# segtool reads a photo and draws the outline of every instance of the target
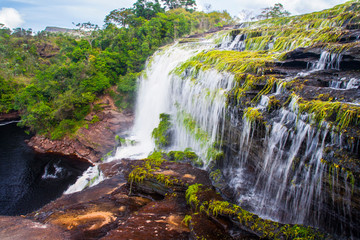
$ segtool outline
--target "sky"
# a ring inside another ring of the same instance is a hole
[[[43,30],[48,26],[52,26],[70,28],[76,28],[72,23],[79,23],[90,22],[103,27],[105,16],[111,11],[115,9],[124,7],[126,8],[131,7],[137,0],[0,0],[0,22],[11,29],[19,27],[27,29],[30,28],[35,32]],[[205,4],[211,4],[211,10],[215,10],[219,11],[226,10],[233,16],[239,16],[242,10],[250,11],[254,13],[259,13],[262,8],[272,6],[276,3],[280,3],[293,15],[295,15],[318,11],[346,2],[346,0],[196,0],[197,4],[199,10],[204,9]]]

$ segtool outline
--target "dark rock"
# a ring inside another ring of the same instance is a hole
[[[57,55],[60,49],[59,47],[51,45],[52,44],[47,43],[37,44],[37,52],[40,57],[45,58],[49,58],[53,57]]]
[[[199,239],[216,240],[221,239],[226,240],[230,240],[234,239],[223,229],[225,228],[220,227],[214,222],[212,221],[207,217],[201,214],[197,214],[197,215],[193,214],[195,215],[192,215],[192,219],[190,220],[191,238],[189,239]]]
[[[47,205],[41,209],[27,216],[29,218],[40,222],[57,226],[68,232],[72,239],[96,239],[105,235],[112,229],[116,228],[121,222],[125,220],[134,212],[138,210],[143,206],[147,204],[150,200],[136,196],[128,196],[128,190],[124,185],[122,176],[117,176],[107,180],[94,187],[81,192],[63,196],[57,200]]]
[[[23,239],[32,240],[40,240],[38,239],[47,240],[58,240],[69,239],[70,235],[65,231],[58,227],[48,224],[44,224],[26,219],[22,217],[14,217],[0,216],[0,239],[5,240],[25,240]]]
[[[163,201],[151,202],[130,217],[117,228],[109,232],[103,239],[146,239],[151,240],[184,239],[189,239],[189,228],[182,222],[188,209],[183,195],[174,194],[165,198]]]
[[[215,218],[199,217],[197,224],[192,220],[192,229],[197,232],[190,233],[190,229],[184,222],[185,216],[192,214],[191,209],[186,201],[185,194],[188,185],[200,183],[211,188],[211,182],[206,171],[194,168],[190,164],[167,162],[163,162],[154,173],[178,178],[180,182],[173,186],[167,186],[153,180],[153,183],[166,189],[162,197],[155,201],[148,189],[140,185],[146,185],[149,179],[136,183],[137,191],[126,179],[131,171],[145,162],[140,160],[120,160],[112,163],[101,164],[101,168],[107,176],[114,175],[93,187],[74,194],[65,195],[40,209],[26,216],[29,223],[34,224],[51,226],[68,235],[63,239],[165,239],[188,239],[192,236],[209,236],[213,239],[232,239],[230,235],[230,222]],[[220,196],[214,192],[211,192],[212,199]],[[5,230],[4,234],[11,234]]]

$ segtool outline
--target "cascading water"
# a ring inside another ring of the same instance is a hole
[[[195,81],[192,76],[196,70],[193,69],[180,76],[173,75],[171,93],[172,97],[172,112],[176,119],[174,129],[174,148],[179,149],[184,149],[188,147],[192,148],[203,159],[205,167],[209,164],[210,160],[216,155],[216,150],[213,145],[217,139],[219,131],[221,127],[221,120],[225,114],[226,92],[230,90],[233,86],[233,81],[234,77],[230,74],[221,74],[214,70],[204,72],[200,70],[197,74]]]
[[[238,154],[225,162],[223,172],[228,180],[229,184],[235,191],[238,204],[265,218],[283,222],[309,224],[315,226],[323,226],[331,222],[324,213],[327,208],[323,182],[324,174],[331,177],[332,185],[332,204],[342,209],[340,213],[332,213],[347,216],[351,215],[351,182],[340,180],[349,178],[348,173],[339,171],[335,166],[329,174],[326,165],[322,163],[323,152],[326,146],[326,139],[331,138],[330,145],[341,145],[341,138],[324,123],[322,128],[314,128],[305,121],[310,116],[298,114],[297,99],[293,98],[288,107],[280,109],[278,115],[273,119],[264,136],[263,141],[254,143],[257,129],[256,123],[251,121],[245,112],[243,119],[238,119],[236,111],[230,114],[231,118],[230,122],[234,128],[230,127],[227,134],[233,135],[232,131],[240,126],[242,130],[238,137]],[[260,111],[267,107],[268,97],[264,96],[256,108]],[[349,222],[338,222],[338,230],[342,231]],[[339,196],[344,189],[346,193],[341,201]],[[339,188],[340,181],[345,184],[344,188]]]
[[[304,72],[301,72],[297,75],[305,77],[315,72],[332,69],[333,70],[340,70],[340,65],[342,58],[342,54],[340,53],[330,53],[327,51],[322,51],[320,55],[320,57],[318,61],[308,64],[309,70],[308,70]]]
[[[320,57],[319,61],[316,62],[312,68],[312,70],[316,71],[328,69],[332,69],[339,70],[340,68],[340,64],[342,57],[342,55],[337,53],[330,53],[327,51],[323,51],[320,56]]]
[[[149,153],[155,149],[155,145],[151,135],[152,131],[159,123],[159,114],[166,112],[174,112],[174,108],[172,104],[175,89],[171,85],[171,78],[170,73],[181,63],[203,50],[215,47],[213,40],[206,40],[196,43],[175,44],[159,50],[155,53],[146,65],[146,68],[139,80],[139,86],[138,93],[135,116],[136,116],[134,126],[128,134],[127,138],[131,144],[124,144],[116,150],[115,155],[104,160],[105,162],[109,162],[115,159],[129,158],[134,159],[139,159],[147,157]],[[69,188],[64,194],[68,194],[79,191],[89,186],[95,185],[103,180],[103,176],[97,165],[91,167],[78,179],[76,183]]]
[[[279,216],[279,218],[289,220],[290,215],[293,222],[304,223],[309,217],[311,206],[314,202],[321,204],[321,183],[319,180],[322,176],[324,166],[321,162],[322,152],[327,131],[322,132],[315,129],[298,117],[294,109],[289,110],[281,109],[279,116],[279,121],[275,121],[272,125],[272,129],[266,139],[267,146],[262,170],[255,185],[255,193],[262,195],[260,204],[256,206],[258,212],[262,215],[269,217],[277,216],[281,211],[278,209],[283,209],[286,213],[286,217]],[[296,106],[296,103],[290,103],[290,106]],[[303,147],[302,151],[299,155],[301,147]],[[301,213],[297,209],[302,209]]]
[[[162,113],[173,113],[176,117],[177,107],[185,106],[195,100],[191,95],[198,94],[202,94],[193,86],[198,84],[203,85],[204,83],[193,84],[190,80],[186,82],[178,77],[173,71],[178,65],[203,50],[215,47],[212,41],[205,41],[198,43],[194,43],[176,44],[161,50],[155,54],[147,65],[146,69],[140,80],[137,102],[136,115],[135,123],[129,138],[137,142],[133,146],[122,148],[118,148],[114,158],[145,158],[149,153],[155,149],[155,145],[151,135],[153,129],[157,127],[159,123],[159,115]],[[215,91],[217,86],[208,85],[209,91]],[[181,140],[175,140],[178,146],[182,146]],[[195,104],[200,104],[200,102],[195,102]],[[188,101],[185,103],[179,101]]]
[[[330,86],[331,88],[344,90],[355,89],[359,88],[360,86],[360,79],[354,78],[348,79],[345,77],[339,80],[335,80],[331,81]]]

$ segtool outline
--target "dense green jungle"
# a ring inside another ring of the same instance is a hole
[[[79,28],[78,34],[65,34],[42,31],[35,34],[28,30],[22,29],[16,29],[12,30],[5,28],[0,29],[0,79],[1,83],[0,112],[7,113],[14,111],[20,112],[21,118],[20,126],[26,126],[33,132],[55,139],[59,139],[66,135],[75,132],[78,128],[86,125],[84,118],[96,106],[89,106],[101,94],[108,93],[115,99],[117,106],[121,109],[133,108],[136,88],[136,80],[139,74],[143,70],[146,59],[162,46],[171,43],[180,37],[204,32],[210,29],[233,23],[232,17],[226,12],[196,12],[183,8],[174,8],[165,12],[164,8],[156,5],[146,5],[144,1],[138,1],[133,8],[112,11],[105,19],[105,26],[101,29],[93,28],[91,34]],[[86,23],[81,25],[90,27],[94,24]]]

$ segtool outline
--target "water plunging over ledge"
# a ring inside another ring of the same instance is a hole
[[[189,68],[179,74],[174,72],[175,68],[202,50],[214,49],[216,45],[209,41],[195,43],[175,44],[159,50],[149,61],[139,83],[135,123],[127,138],[136,143],[123,146],[117,149],[115,156],[104,161],[125,158],[139,159],[145,157],[156,148],[150,134],[158,126],[160,113],[167,113],[171,115],[173,126],[173,143],[170,149],[183,150],[190,147],[202,158],[205,168],[209,169],[216,151],[215,145],[221,145],[224,139],[228,148],[223,162],[218,164],[229,184],[235,192],[235,197],[239,205],[263,217],[287,223],[302,223],[318,227],[332,224],[340,218],[346,219],[351,213],[351,186],[348,181],[349,175],[342,173],[331,174],[323,162],[323,152],[327,144],[341,145],[341,135],[334,133],[333,129],[326,125],[316,128],[307,121],[308,115],[298,113],[297,99],[293,98],[291,103],[276,111],[263,135],[257,136],[257,126],[237,111],[243,106],[226,106],[227,94],[234,86],[234,76],[230,73],[220,72],[214,69],[201,70]],[[324,51],[315,65],[303,75],[318,71],[338,68],[341,60],[341,55],[332,55]],[[78,191],[88,184],[87,179],[101,179],[101,175],[96,167],[89,169],[89,174],[78,181],[82,183],[67,192]],[[343,188],[339,189],[333,187],[330,199],[325,199],[325,177],[331,177],[333,182],[332,186],[339,185],[345,179]],[[220,49],[236,48],[240,47],[240,37],[235,37],[236,44],[225,37],[226,43],[218,44]],[[260,111],[266,109],[270,96],[263,96],[256,108]],[[347,221],[343,219],[336,231],[341,232]],[[331,220],[327,219],[328,215],[323,215],[324,210],[336,216]],[[274,95],[282,94],[282,83],[280,83]],[[344,192],[340,202],[338,198],[340,192]],[[342,207],[343,214],[336,210]],[[290,77],[283,81],[292,81]],[[229,149],[236,144],[235,149]]]

